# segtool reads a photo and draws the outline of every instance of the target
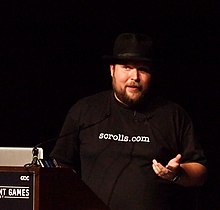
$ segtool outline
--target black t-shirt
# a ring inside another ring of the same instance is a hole
[[[52,152],[51,156],[63,163],[72,165],[81,175],[82,179],[94,192],[99,197],[113,210],[146,210],[177,209],[177,204],[179,209],[184,206],[186,199],[182,197],[190,194],[189,188],[183,188],[174,183],[159,178],[154,172],[152,168],[152,160],[155,159],[165,165],[180,152],[183,162],[198,162],[202,164],[206,161],[201,148],[194,138],[193,128],[191,120],[182,108],[175,104],[160,98],[149,98],[141,106],[131,109],[126,108],[119,103],[115,99],[111,91],[107,91],[81,100],[73,106],[66,118],[61,134],[73,132],[72,134],[59,140]],[[183,201],[180,207],[178,201]]]

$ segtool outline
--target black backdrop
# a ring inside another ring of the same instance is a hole
[[[1,123],[0,128],[1,142],[0,146],[33,146],[48,139],[58,136],[61,127],[67,111],[77,99],[111,87],[110,75],[108,68],[101,60],[102,55],[111,54],[114,39],[120,32],[140,32],[150,34],[155,41],[157,63],[155,67],[159,73],[160,78],[156,84],[157,88],[166,96],[182,105],[190,114],[194,122],[202,144],[209,160],[209,179],[203,191],[201,203],[204,209],[218,209],[219,179],[217,174],[219,147],[217,132],[219,107],[217,101],[219,92],[218,83],[218,70],[220,66],[219,57],[219,3],[208,1],[165,1],[161,0],[147,1],[108,1],[97,2],[85,0],[77,1],[54,1],[50,0],[38,1],[23,0],[19,1],[2,0],[0,4],[1,23],[0,44],[1,67],[0,72],[0,103]]]

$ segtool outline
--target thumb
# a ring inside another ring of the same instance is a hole
[[[177,157],[175,157],[169,161],[169,162],[166,166],[166,168],[171,169],[174,167],[176,167],[180,164],[181,156],[179,153],[178,155],[175,156]]]
[[[182,157],[181,154],[176,154],[178,155],[174,158],[177,163],[180,163],[181,157]]]

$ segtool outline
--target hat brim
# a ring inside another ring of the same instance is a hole
[[[152,59],[150,58],[137,57],[131,56],[132,57],[126,56],[119,56],[121,57],[115,56],[108,56],[106,55],[102,57],[104,61],[105,61],[111,64],[121,64],[126,63],[130,61],[131,62],[141,62],[152,63]]]

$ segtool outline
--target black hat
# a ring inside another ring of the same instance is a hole
[[[149,36],[142,34],[127,33],[123,33],[118,36],[115,41],[113,49],[113,56],[103,56],[103,60],[104,59],[110,63],[114,64],[119,63],[130,61],[136,62],[139,61],[147,62],[151,63],[152,61],[152,40]]]

